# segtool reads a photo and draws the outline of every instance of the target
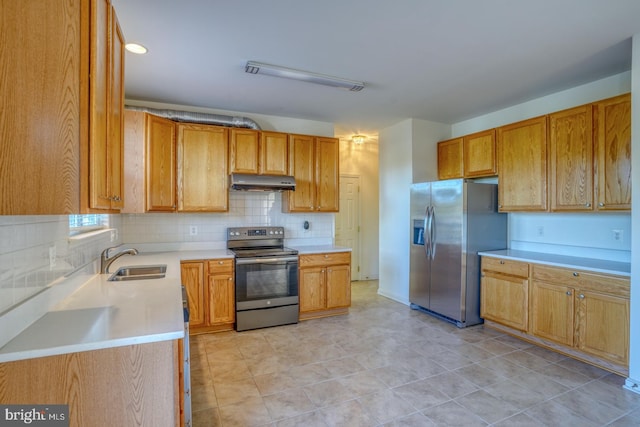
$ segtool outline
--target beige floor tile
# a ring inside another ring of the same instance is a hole
[[[528,375],[533,371],[529,369],[505,359],[503,354],[503,356],[498,356],[478,362],[479,365],[492,370],[495,371],[502,376],[507,378],[520,375]]]
[[[497,338],[493,338],[495,339],[490,339],[479,342],[475,344],[477,346],[495,355],[500,355],[508,353],[516,350],[517,349],[513,346],[498,340]]]
[[[212,384],[208,385],[192,385],[191,391],[192,411],[199,411],[213,408],[218,406],[216,395],[215,391]]]
[[[604,425],[624,415],[626,411],[609,405],[598,400],[591,398],[588,394],[576,389],[553,398],[552,401],[566,407],[573,412],[578,414],[601,425]]]
[[[421,412],[436,425],[439,427],[456,427],[460,426],[469,427],[480,427],[489,425],[486,422],[458,404],[453,401],[449,401],[440,405],[434,406]]]
[[[463,396],[455,400],[458,404],[466,408],[472,413],[488,423],[493,423],[512,416],[519,412],[517,408],[505,401],[494,396],[483,390],[477,391]]]
[[[591,379],[596,379],[601,378],[608,375],[609,372],[599,368],[582,362],[574,359],[567,358],[557,363],[557,365],[570,369],[579,373]]]
[[[631,411],[640,408],[640,394],[634,393],[621,387],[612,386],[598,381],[592,381],[577,389],[580,392],[585,394],[593,399],[624,411]]]
[[[528,416],[543,423],[548,426],[577,427],[595,427],[599,425],[596,422],[592,421],[573,412],[563,405],[550,401],[546,401],[529,409],[525,412]]]
[[[277,393],[297,387],[296,381],[286,372],[276,372],[278,373],[273,373],[256,376],[254,378],[257,387],[261,395],[264,396]]]
[[[485,387],[505,380],[506,377],[495,371],[489,368],[481,366],[477,363],[451,371],[480,387]]]
[[[344,357],[320,363],[322,366],[327,369],[333,377],[338,377],[350,375],[365,370],[365,368],[352,357],[350,356],[348,357]]]
[[[478,387],[473,383],[467,380],[463,377],[454,372],[447,372],[430,377],[428,380],[433,388],[443,393],[447,396],[452,399],[465,395],[478,390]]]
[[[341,383],[345,388],[349,390],[354,397],[357,397],[376,392],[381,390],[387,388],[386,384],[377,378],[375,374],[369,371],[362,371],[351,375],[338,378],[337,381]]]
[[[236,403],[220,407],[220,415],[223,427],[239,427],[262,426],[272,421],[267,409],[261,397],[251,397]]]
[[[285,372],[292,378],[298,388],[299,387],[308,385],[328,380],[333,378],[332,374],[321,364],[307,364],[309,365],[291,367],[291,368]]]
[[[386,366],[384,367],[375,369],[371,371],[375,376],[391,388],[397,387],[402,385],[422,379],[419,375],[412,370],[404,367]]]
[[[375,420],[362,406],[357,400],[352,400],[339,404],[333,405],[323,408],[321,411],[328,425],[338,427],[367,427],[374,426],[377,424]]]
[[[544,375],[557,382],[570,388],[575,388],[583,385],[591,381],[588,377],[577,372],[558,365],[550,365],[535,371]]]
[[[391,421],[395,419],[404,417],[417,411],[413,406],[390,389],[385,389],[375,393],[364,396],[359,399],[362,406],[379,422],[383,423]]]
[[[568,357],[561,354],[547,349],[542,347],[532,346],[522,351],[535,355],[551,362],[556,363],[567,358]]]
[[[315,411],[306,413],[279,421],[276,424],[277,427],[302,427],[300,426],[309,427],[332,427],[324,421],[326,420],[319,409]]]
[[[561,384],[549,377],[537,372],[533,372],[530,374],[510,378],[511,381],[528,390],[533,390],[541,394],[546,398],[550,398],[569,391],[569,387]]]
[[[384,427],[435,427],[436,425],[430,420],[421,413],[417,412],[410,415],[406,416],[387,423],[382,426]]]
[[[432,388],[430,381],[427,379],[408,384],[392,389],[396,394],[404,399],[412,405],[418,410],[420,410],[434,406],[435,406],[451,399],[443,393]]]
[[[221,427],[222,425],[218,408],[211,408],[207,409],[198,411],[192,413],[192,427]]]
[[[528,352],[527,350],[520,350],[505,354],[506,355],[501,356],[504,360],[508,360],[519,365],[532,370],[542,369],[550,364],[551,362],[545,359]]]
[[[316,409],[316,407],[301,389],[291,389],[283,392],[262,397],[264,402],[270,415],[273,420],[279,420],[299,415]]]
[[[253,378],[248,378],[239,380],[217,383],[214,386],[218,402],[218,406],[221,407],[242,402],[246,399],[254,397],[260,397],[260,394]]]
[[[342,402],[356,397],[349,389],[336,380],[330,380],[318,383],[317,383],[304,387],[304,391],[312,402],[318,407],[323,407],[333,403]]]
[[[495,397],[509,403],[519,411],[529,408],[547,399],[544,395],[534,388],[526,388],[516,382],[508,380],[484,388],[483,390]]]
[[[515,415],[497,423],[493,424],[492,423],[492,427],[548,427],[540,421],[531,417],[524,413],[520,413]]]
[[[212,360],[209,364],[210,368],[209,369],[213,382],[218,383],[228,381],[235,381],[237,380],[251,378],[252,374],[245,360],[230,361],[224,360]]]

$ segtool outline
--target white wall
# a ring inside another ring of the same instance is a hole
[[[378,178],[379,162],[379,149],[377,141],[367,141],[362,144],[354,144],[348,140],[340,139],[340,174],[355,175],[360,176],[360,278],[364,280],[377,279],[379,275],[379,242],[378,238],[379,220],[379,182]]]
[[[640,182],[640,34],[636,34],[633,38],[632,69],[632,178],[633,185],[632,190],[632,219],[631,252],[635,261],[631,266],[631,295],[630,332],[630,356],[629,377],[626,386],[639,393],[640,385],[640,261],[640,185],[636,185]]]
[[[409,303],[409,253],[410,231],[410,199],[409,186],[414,182],[436,179],[437,173],[437,160],[434,156],[437,141],[447,138],[450,133],[450,126],[442,124],[414,119],[409,119],[381,131],[379,135],[380,163],[380,248],[379,255],[380,273],[378,293],[405,304]]]

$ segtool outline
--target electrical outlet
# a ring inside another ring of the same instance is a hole
[[[614,241],[622,242],[623,240],[623,230],[619,229],[612,229],[612,234]]]
[[[196,236],[198,233],[198,227],[194,225],[193,225],[189,227],[189,234],[192,236]]]
[[[50,269],[53,269],[56,265],[56,245],[49,247],[49,265]]]
[[[115,242],[117,240],[118,236],[118,234],[117,229],[112,229],[110,232],[110,240],[111,242]]]

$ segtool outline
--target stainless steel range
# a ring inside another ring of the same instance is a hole
[[[287,324],[297,323],[299,303],[298,286],[298,250],[284,247],[284,227],[235,227],[227,229],[227,248],[233,251],[235,255],[236,330],[241,331]]]

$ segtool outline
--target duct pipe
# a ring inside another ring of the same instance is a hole
[[[261,130],[260,126],[252,119],[245,117],[231,116],[216,114],[193,112],[165,109],[157,109],[145,107],[131,106],[126,105],[126,109],[145,112],[176,121],[183,122],[189,122],[207,124],[231,127],[238,127]]]

